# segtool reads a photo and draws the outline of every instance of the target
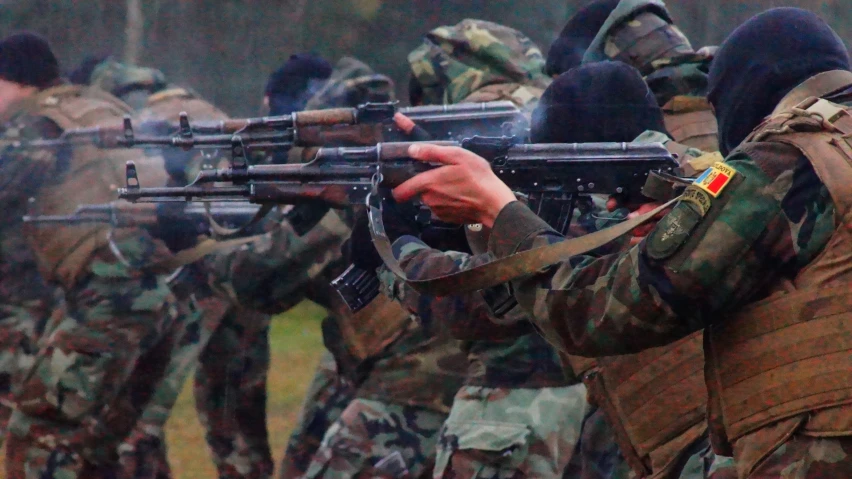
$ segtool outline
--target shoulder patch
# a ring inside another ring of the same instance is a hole
[[[717,162],[709,169],[705,171],[702,175],[697,178],[693,184],[697,187],[705,191],[714,197],[718,197],[724,190],[735,176],[738,174],[736,170],[721,162]]]
[[[702,189],[690,185],[685,191],[681,199],[681,201],[693,204],[702,217],[706,216],[712,204],[712,200],[710,195]]]
[[[658,224],[648,237],[646,241],[646,250],[649,257],[656,260],[664,260],[674,255],[689,238],[693,231],[703,218],[698,206],[689,201],[680,201]]]

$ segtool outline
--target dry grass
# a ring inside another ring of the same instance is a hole
[[[324,310],[311,303],[303,303],[287,313],[276,318],[273,322],[270,336],[271,358],[268,386],[268,424],[272,449],[277,466],[280,461],[291,430],[296,420],[305,391],[312,377],[321,349],[320,321],[324,316]],[[187,384],[173,412],[167,427],[167,438],[169,449],[169,456],[175,479],[208,479],[216,476],[203,435],[203,431],[196,416],[191,390],[191,384]]]

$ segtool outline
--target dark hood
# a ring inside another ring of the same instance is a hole
[[[791,90],[814,75],[831,70],[850,70],[849,59],[846,47],[838,36],[820,17],[808,11],[794,8],[778,8],[757,15],[736,29],[720,47],[711,66],[709,78],[709,100],[714,106],[718,120],[720,150],[726,156],[744,140]]]
[[[655,98],[637,70],[621,62],[598,62],[584,65],[573,69],[559,76],[544,93],[532,117],[531,139],[533,143],[630,142],[646,130],[665,132],[663,116]]]
[[[595,0],[578,10],[570,19],[550,48],[547,56],[546,69],[547,74],[553,76],[559,75],[581,64],[585,53],[587,49],[615,8],[619,4],[619,0]]]

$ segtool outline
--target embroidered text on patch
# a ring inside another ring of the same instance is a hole
[[[712,195],[713,197],[717,197],[727,186],[737,173],[733,168],[723,163],[715,163],[713,167],[705,171],[702,175],[697,178],[693,184]]]

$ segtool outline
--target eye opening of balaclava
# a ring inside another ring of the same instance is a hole
[[[719,142],[721,152],[726,156],[747,137],[791,90],[809,78],[820,73],[835,70],[850,70],[848,51],[840,38],[825,21],[812,12],[795,8],[777,8],[757,15],[736,29],[719,48],[710,69],[708,98],[715,110],[719,125]]]
[[[636,69],[624,63],[607,61],[587,64],[573,69],[557,77],[544,93],[532,116],[531,141],[537,143],[630,142],[648,129],[666,133],[662,112],[654,96]]]

